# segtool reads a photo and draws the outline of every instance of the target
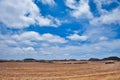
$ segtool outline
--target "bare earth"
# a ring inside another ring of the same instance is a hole
[[[0,63],[0,80],[120,80],[120,62],[115,61],[117,62],[110,64],[105,64],[105,62],[104,62],[98,61],[100,62],[88,62],[84,64],[71,64],[62,62],[48,63],[32,62],[6,62]]]

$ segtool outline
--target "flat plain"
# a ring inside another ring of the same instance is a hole
[[[107,65],[105,61],[88,61],[84,62],[82,61],[74,62],[65,62],[61,61],[63,62],[46,63],[38,62],[1,62],[0,65],[0,80],[120,80],[120,62],[116,61],[113,62],[115,63],[108,63]]]

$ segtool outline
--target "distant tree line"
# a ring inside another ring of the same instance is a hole
[[[120,61],[120,58],[116,56],[112,56],[110,57],[105,58],[101,59],[95,58],[91,58],[87,61],[100,61],[113,60]]]
[[[55,61],[79,61],[75,59],[70,59],[56,60],[39,60],[31,58],[26,58],[22,60],[0,60],[0,62],[40,62],[49,63],[53,63]],[[116,56],[112,56],[110,57],[109,57],[101,59],[95,58],[91,58],[87,60],[79,60],[82,61],[100,61],[113,60],[120,61],[120,58]]]

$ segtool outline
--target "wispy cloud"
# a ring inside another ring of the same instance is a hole
[[[86,36],[81,36],[77,34],[74,34],[66,37],[72,40],[83,41],[85,41],[89,38]]]
[[[43,4],[52,6],[56,5],[55,1],[53,0],[38,0],[41,1]]]
[[[110,12],[102,14],[100,17],[96,18],[95,18],[89,22],[93,25],[97,25],[108,24],[120,24],[120,18],[117,17],[120,15],[120,9],[118,8],[116,9],[115,9]]]
[[[90,10],[90,9],[88,2],[90,1],[86,0],[79,0],[81,1],[73,0],[66,0],[66,6],[67,6],[72,9],[74,10],[70,11],[70,13],[73,17],[78,18],[92,18],[93,15],[92,14]]]

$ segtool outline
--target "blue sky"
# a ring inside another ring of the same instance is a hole
[[[22,59],[26,58],[47,59],[87,59],[92,57],[101,58],[102,58],[110,56],[116,56],[120,57],[120,0],[0,0],[0,59]]]

